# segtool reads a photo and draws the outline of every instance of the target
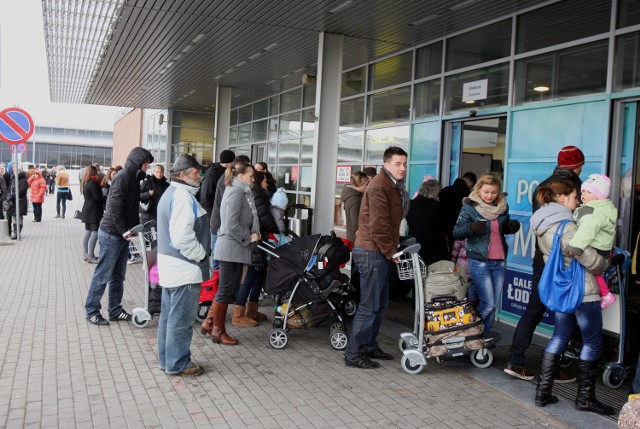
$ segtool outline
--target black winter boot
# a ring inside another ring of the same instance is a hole
[[[575,409],[581,411],[589,411],[600,414],[607,415],[611,415],[614,411],[613,407],[601,403],[596,399],[595,392],[595,387],[596,377],[598,376],[597,361],[588,361],[578,360],[578,385],[577,394],[575,402]]]
[[[553,354],[545,351],[542,357],[535,399],[535,405],[541,407],[558,402],[558,398],[552,394],[552,390],[554,381],[554,374],[559,365],[561,355],[557,354]]]

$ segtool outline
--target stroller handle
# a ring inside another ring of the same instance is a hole
[[[270,244],[264,241],[260,241],[256,243],[258,248],[259,249],[272,256],[277,258],[281,257],[272,250],[275,250],[275,247]]]

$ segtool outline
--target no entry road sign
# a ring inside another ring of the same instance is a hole
[[[0,112],[0,139],[7,143],[12,145],[22,143],[28,140],[34,132],[34,124],[30,115],[25,110],[15,107],[5,109]]]

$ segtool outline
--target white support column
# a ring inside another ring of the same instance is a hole
[[[335,191],[339,120],[342,70],[343,35],[320,33],[318,51],[318,68],[316,80],[316,93],[314,149],[313,188],[311,204],[314,209],[312,233],[327,233],[333,229],[334,223]]]
[[[214,161],[217,161],[221,152],[229,147],[229,136],[230,118],[232,94],[232,88],[218,86],[217,89],[215,109],[214,142]]]

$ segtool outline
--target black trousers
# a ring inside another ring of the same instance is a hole
[[[532,288],[527,307],[524,313],[520,319],[515,330],[509,355],[508,362],[512,365],[520,367],[524,367],[526,360],[524,354],[532,341],[535,329],[542,319],[547,309],[545,305],[541,302],[538,289],[541,274],[544,268],[544,263],[541,254],[539,259],[534,256],[533,267]]]
[[[219,287],[214,300],[219,303],[228,304],[235,303],[237,292],[243,280],[244,269],[244,265],[240,263],[223,261],[219,261],[220,267]]]
[[[33,206],[34,218],[35,221],[41,221],[42,219],[42,203],[32,203]]]

